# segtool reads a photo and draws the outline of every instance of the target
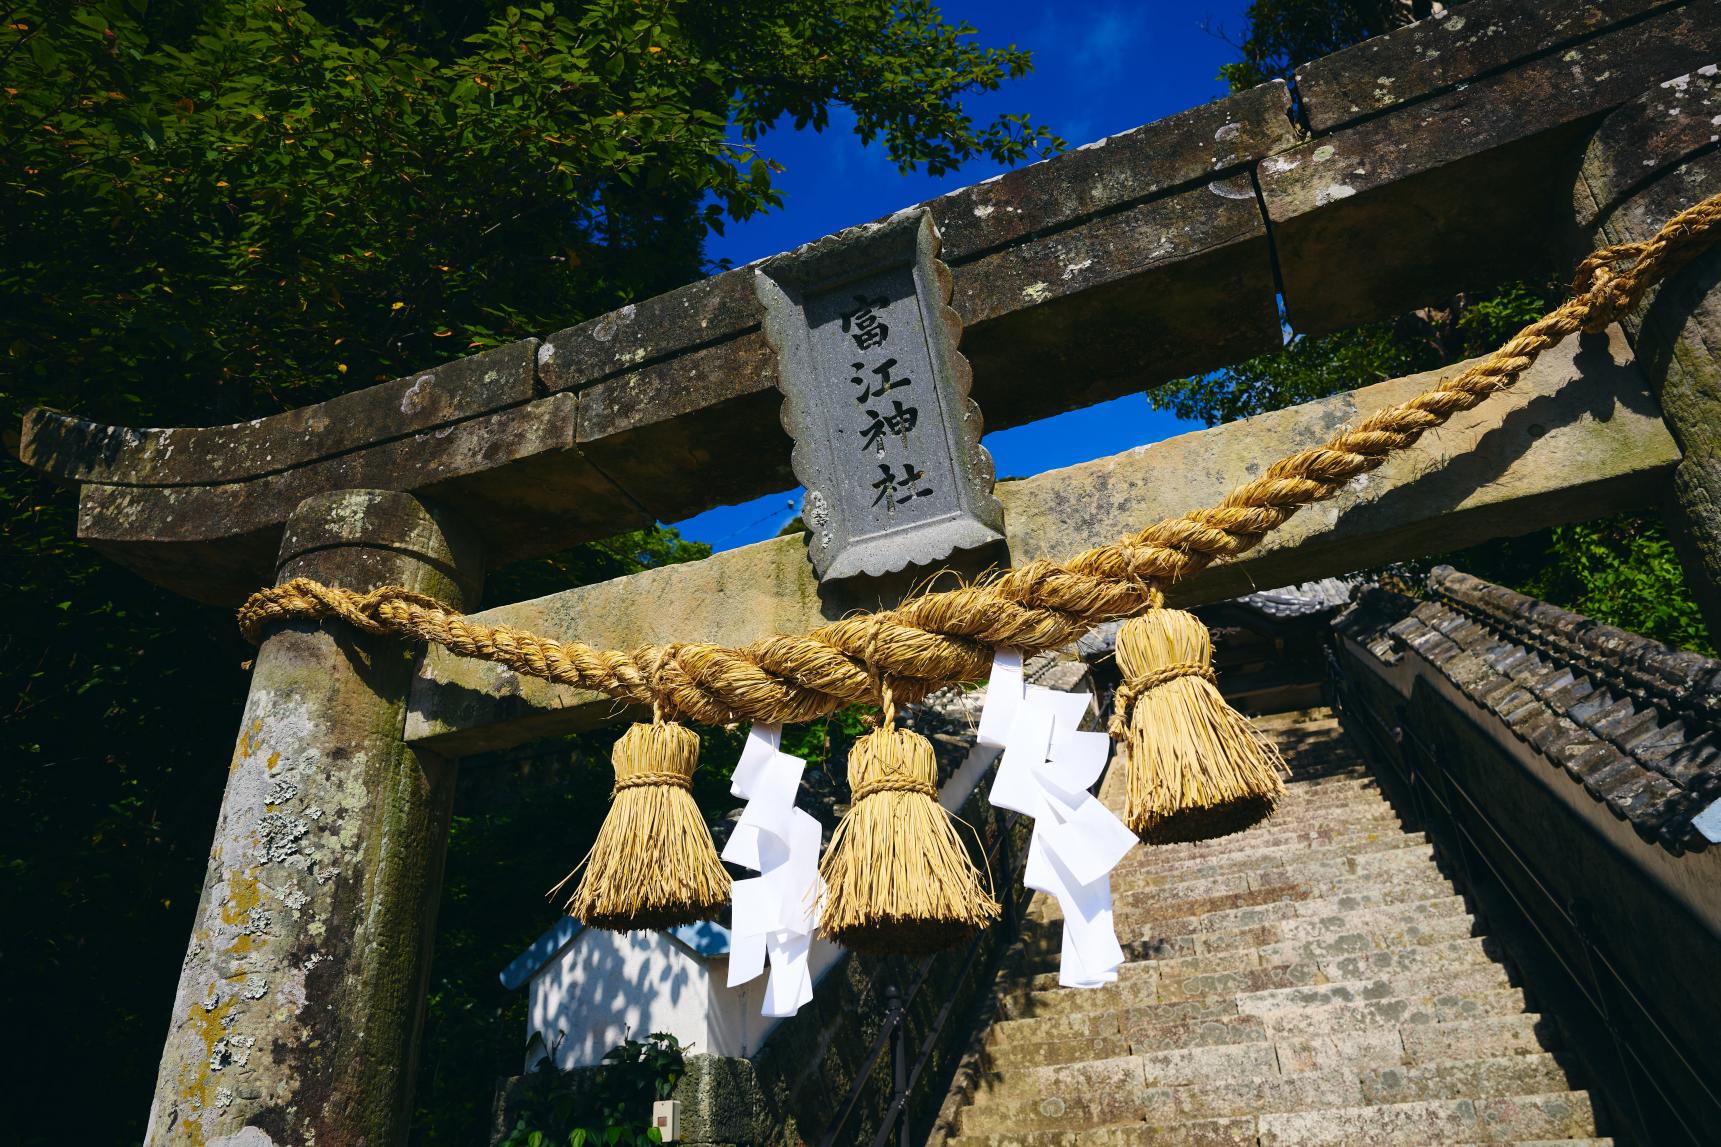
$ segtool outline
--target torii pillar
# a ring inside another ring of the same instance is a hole
[[[453,792],[454,764],[402,743],[414,651],[393,638],[371,639],[337,622],[293,622],[273,629],[259,648],[188,952],[181,973],[146,1136],[149,1145],[390,1144],[404,1143]],[[478,545],[446,514],[407,493],[361,490],[314,494],[289,516],[279,553],[278,580],[304,576],[357,591],[398,583],[464,609],[475,603],[484,566]]]
[[[1712,635],[1721,635],[1721,248],[1711,248],[1651,294],[1645,307],[1624,322],[1643,370],[1659,398],[1666,423],[1681,451],[1664,512],[1689,585]],[[1669,217],[1721,190],[1721,155],[1714,146],[1721,117],[1721,77],[1712,65],[1665,81],[1608,115],[1597,129],[1583,157],[1574,192],[1574,214],[1585,241],[1592,247],[1649,239]]]

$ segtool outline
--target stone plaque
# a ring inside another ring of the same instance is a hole
[[[952,274],[937,258],[940,240],[929,213],[917,209],[761,263],[754,280],[765,311],[765,332],[777,354],[783,425],[794,441],[792,468],[807,490],[803,518],[810,532],[809,555],[821,580],[885,573],[941,561],[957,549],[977,547],[1002,539],[1003,510],[993,493],[994,473],[989,453],[981,447],[982,418],[970,395],[971,369],[957,349],[962,324],[950,305]]]

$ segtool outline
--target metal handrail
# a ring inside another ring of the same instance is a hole
[[[1589,931],[1544,883],[1537,872],[1467,789],[1445,767],[1440,750],[1420,736],[1400,712],[1398,721],[1391,724],[1364,698],[1330,647],[1327,658],[1334,698],[1342,712],[1356,712],[1368,720],[1370,739],[1409,747],[1449,793],[1456,794],[1498,845],[1498,852],[1510,859],[1539,895],[1539,901],[1578,938],[1584,950],[1588,976],[1575,967],[1457,813],[1456,809],[1422,778],[1415,762],[1407,754],[1385,752],[1388,761],[1400,756],[1419,816],[1426,820],[1424,798],[1438,807],[1445,825],[1459,837],[1458,859],[1470,892],[1477,886],[1470,872],[1469,855],[1473,852],[1483,864],[1584,1000],[1597,1015],[1614,1044],[1615,1054],[1636,1064],[1637,1072],[1653,1087],[1662,1109],[1673,1118],[1689,1141],[1699,1147],[1705,1142],[1650,1068],[1636,1043],[1621,1031],[1606,1003],[1607,983],[1631,1006],[1704,1096],[1721,1110],[1721,1098],[1593,939]],[[1625,1070],[1623,1080],[1640,1128],[1646,1126],[1632,1073]]]

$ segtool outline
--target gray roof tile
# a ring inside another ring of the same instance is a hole
[[[1355,591],[1351,606],[1333,621],[1335,628],[1382,660],[1423,662],[1446,678],[1481,711],[1495,713],[1528,745],[1625,820],[1644,838],[1676,852],[1704,847],[1706,842],[1691,827],[1691,819],[1721,796],[1721,661],[1662,644],[1442,566],[1429,575],[1429,595],[1420,601],[1373,586]]]

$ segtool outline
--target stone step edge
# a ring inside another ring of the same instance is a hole
[[[1351,1065],[1290,1074],[1263,1081],[1267,1086],[1294,1089],[1311,1080],[1340,1080],[1363,1085],[1370,1074],[1393,1070],[1434,1073],[1495,1065],[1516,1067],[1529,1063],[1556,1071],[1570,1085],[1570,1057],[1557,1052],[1546,1052],[1434,1061],[1409,1065],[1400,1064],[1370,1067]],[[964,1110],[987,1113],[992,1119],[1019,1119],[1028,1114],[1027,1107],[1044,1101],[1024,1099],[995,1104],[970,1104]],[[1405,1102],[1419,1102],[1464,1099],[1480,1100],[1576,1092],[1583,1089],[1569,1088],[1565,1090],[1512,1092],[1490,1094],[1432,1095]],[[1236,1080],[1211,1083],[1195,1083],[1154,1087],[1147,1090],[1174,1093],[1195,1093],[1249,1087],[1253,1081]],[[1191,1121],[1239,1117],[1241,1113],[1197,1115]],[[1287,1112],[1256,1111],[1251,1114],[1278,1114]],[[1304,1107],[1294,1111],[1318,1110]]]
[[[1122,1055],[1079,1061],[1075,1064],[1021,1065],[1003,1070],[987,1070],[982,1073],[983,1080],[990,1080],[995,1084],[1020,1080],[1025,1083],[1072,1066],[1102,1067],[1109,1065],[1127,1067],[1129,1061],[1177,1051],[1197,1050],[1193,1048],[1163,1049],[1148,1056]],[[1554,1023],[1546,1014],[1535,1012],[1523,1012],[1504,1016],[1465,1017],[1429,1024],[1419,1024],[1397,1029],[1382,1028],[1377,1031],[1410,1030],[1419,1034],[1436,1032],[1441,1029],[1453,1030],[1472,1025],[1494,1025],[1504,1021],[1515,1021],[1516,1025],[1536,1035],[1538,1040],[1556,1036],[1557,1032],[1536,1032],[1537,1028]],[[1455,1061],[1450,1056],[1439,1058],[1406,1058],[1386,1066],[1419,1067],[1434,1063]],[[1200,1050],[1209,1051],[1215,1048],[1235,1049],[1264,1046],[1259,1043],[1203,1045]],[[1552,1045],[1537,1043],[1541,1052],[1558,1052],[1564,1050],[1563,1042],[1556,1039]],[[1496,1056],[1482,1056],[1477,1059],[1500,1058]],[[1412,1053],[1406,1048],[1406,1057]]]
[[[1072,1016],[1104,1014],[1119,1010],[1117,1030],[1067,1038],[1073,1042],[1131,1033],[1123,1028],[1121,1009],[1137,1012],[1151,1012],[1157,1008],[1171,1009],[1229,999],[1238,1005],[1233,1015],[1214,1019],[1262,1017],[1272,1012],[1311,1011],[1340,1004],[1370,1003],[1491,992],[1522,993],[1523,989],[1510,983],[1505,968],[1492,964],[1474,964],[1451,971],[1432,972],[1422,976],[1378,977],[1360,980],[1334,981],[1246,991],[1217,991],[1197,996],[1189,996],[1138,1003],[1120,1002],[1118,1009],[1081,1010],[995,1020],[987,1034],[987,1048],[1024,1044],[1031,1046],[1063,1042],[1067,1040],[995,1040],[991,1037],[1039,1022],[1066,1020]],[[1353,998],[1316,1004],[1289,1004],[1283,1007],[1246,1010],[1248,1002],[1268,1002],[1297,992],[1351,991]],[[1136,1023],[1133,1030],[1178,1026],[1195,1021],[1174,1019],[1161,1024]],[[1382,994],[1366,995],[1367,991],[1381,984],[1386,988]]]
[[[1449,1100],[1413,1101],[1397,1104],[1362,1105],[1237,1117],[1220,1117],[1167,1123],[1142,1121],[1115,1122],[1079,1129],[1084,1138],[1134,1134],[1146,1130],[1205,1127],[1234,1129],[1243,1121],[1253,1122],[1257,1130],[1257,1141],[1269,1134],[1273,1124],[1296,1119],[1323,1118],[1338,1123],[1347,1115],[1373,1121],[1424,1111],[1454,1110],[1468,1103],[1480,1126],[1482,1118],[1475,1099],[1462,1098]],[[1478,1147],[1528,1147],[1535,1144],[1578,1144],[1609,1143],[1610,1139],[1590,1137],[1581,1139],[1532,1140],[1497,1138],[1474,1140]],[[1594,1110],[1594,1101],[1585,1090],[1570,1090],[1508,1097],[1483,1102],[1517,1101],[1524,1103],[1561,1099],[1584,1104]],[[1012,1141],[1031,1147],[1042,1137],[1047,1144],[1067,1142],[1054,1137],[1067,1136],[1069,1131],[1048,1129],[1014,1133]],[[1000,1139],[1000,1133],[983,1133],[976,1135],[964,1135],[948,1140],[945,1147],[990,1147]]]
[[[1376,950],[1361,954],[1323,957],[1314,961],[1328,975],[1325,965],[1351,960],[1391,961],[1401,955],[1426,954],[1437,948],[1444,949],[1457,961],[1454,970],[1483,965],[1501,966],[1512,981],[1518,974],[1505,959],[1506,953],[1486,936],[1472,936],[1427,945],[1412,945]],[[1191,956],[1151,957],[1128,961],[1120,967],[1120,983],[1139,982],[1148,978],[1148,972],[1172,973],[1164,977],[1177,982],[1197,976],[1294,966],[1311,961],[1303,958],[1201,971],[1168,967],[1176,964],[1193,970],[1195,961],[1216,961],[1228,956],[1257,955],[1260,950],[1239,949],[1234,951]],[[1052,970],[1024,972],[1004,966],[997,977],[995,991],[1017,996],[1033,991],[1048,991],[1057,989],[1055,959]],[[1038,962],[1033,953],[1022,951],[1017,959]]]
[[[1460,1022],[1539,1014],[1530,1010],[1520,989],[1501,986],[1445,995],[1432,992],[1378,998],[1336,1001],[1318,1005],[1285,1007],[1200,1020],[1140,1021],[1116,1032],[1049,1040],[1011,1042],[986,1048],[988,1064],[1002,1058],[996,1069],[1002,1071],[1015,1067],[1048,1067],[1095,1061],[1091,1051],[1096,1043],[1114,1042],[1128,1049],[1128,1055],[1138,1058],[1199,1047],[1208,1048],[1272,1045],[1277,1042],[1270,1028],[1259,1038],[1224,1040],[1199,1044],[1168,1045],[1156,1041],[1154,1033],[1178,1031],[1190,1025],[1235,1023],[1239,1027],[1249,1027],[1240,1021],[1253,1019],[1262,1026],[1285,1023],[1289,1018],[1302,1017],[1304,1034],[1318,1036],[1344,1034],[1353,1029],[1326,1023],[1364,1011],[1367,1005],[1409,1004],[1437,1015],[1444,999],[1476,1008],[1443,1020],[1407,1025],[1395,1020],[1365,1025],[1363,1030],[1397,1029],[1404,1026],[1431,1027]],[[1035,1050],[1052,1053],[1067,1049],[1072,1058],[1027,1063]],[[1150,1011],[1156,1007],[1176,1009],[1177,1003],[1128,1005],[1130,1011]],[[1102,1055],[1096,1058],[1122,1058]]]

